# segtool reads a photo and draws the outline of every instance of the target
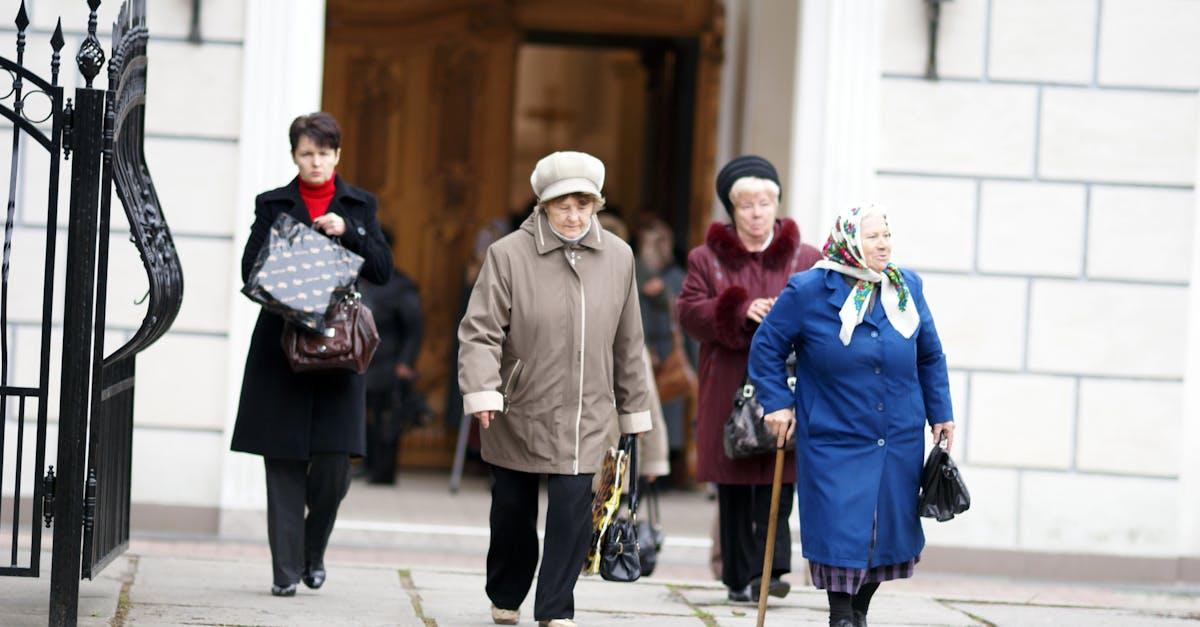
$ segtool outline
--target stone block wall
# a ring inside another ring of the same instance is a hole
[[[220,494],[226,408],[230,301],[238,296],[231,262],[242,243],[233,241],[235,223],[251,220],[252,206],[238,195],[244,0],[206,0],[203,5],[200,44],[188,42],[191,2],[155,0],[148,7],[150,33],[146,154],[183,265],[186,298],[172,331],[138,358],[132,494],[135,526],[167,528],[179,531],[215,531]],[[28,148],[20,167],[10,295],[10,358],[12,383],[22,385],[37,382],[41,308],[41,258],[46,222],[46,156]],[[145,275],[119,204],[114,200],[109,272],[107,353],[124,343],[139,326],[146,307],[136,304],[146,292]],[[86,30],[87,3],[74,0],[25,0],[31,19],[27,57],[33,66],[48,65],[50,36],[60,15],[66,36],[62,81],[70,98],[74,87],[83,85],[72,60]],[[54,321],[61,327],[70,162],[64,162],[57,223],[59,240]],[[61,332],[53,329],[48,464],[54,464]],[[0,0],[0,52],[14,56],[15,18],[20,0]],[[110,50],[111,26],[121,2],[110,0],[100,6],[98,25],[106,52]],[[9,411],[5,459],[14,459],[16,423]],[[150,520],[139,512],[174,510],[170,519]],[[6,123],[0,142],[12,145]],[[3,169],[8,172],[9,150],[3,150]],[[32,477],[32,459],[28,459],[24,477]],[[11,481],[5,481],[5,495],[11,494]],[[96,84],[105,85],[106,73],[102,73]],[[4,476],[12,477],[11,460]],[[26,439],[28,458],[32,439]]]
[[[921,271],[952,369],[959,433],[956,453],[975,498],[971,512],[950,523],[925,525],[931,543],[989,548],[1150,556],[1177,556],[1180,446],[1174,437],[1183,426],[1182,387],[1194,216],[1200,67],[1200,3],[1180,0],[963,0],[943,4],[938,56],[941,81],[923,80],[928,42],[923,2],[888,1],[884,20],[877,196],[891,207],[897,262]]]

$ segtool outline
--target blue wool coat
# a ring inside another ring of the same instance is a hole
[[[748,371],[766,413],[794,406],[796,411],[797,488],[804,558],[827,565],[856,568],[902,563],[919,555],[925,543],[917,508],[919,481],[924,455],[924,426],[952,420],[946,360],[917,274],[902,270],[920,316],[919,329],[907,340],[891,326],[879,302],[854,331],[849,346],[841,344],[839,312],[851,289],[841,275],[825,268],[794,274],[752,339]],[[794,396],[786,384],[785,359],[793,349],[797,355],[797,383]],[[871,546],[872,519],[877,521],[876,542]]]

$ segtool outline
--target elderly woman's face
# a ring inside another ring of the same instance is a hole
[[[881,215],[873,214],[863,219],[860,224],[860,236],[863,254],[868,268],[881,273],[890,261],[891,249],[891,233],[885,220]]]
[[[733,216],[735,227],[742,236],[757,241],[765,240],[773,228],[778,210],[778,204],[768,191],[764,190],[754,193],[743,193],[736,199]]]
[[[572,194],[550,200],[546,205],[545,210],[547,218],[554,229],[563,236],[570,239],[578,238],[584,233],[595,211],[595,199],[585,194]]]
[[[325,146],[320,146],[306,135],[301,135],[297,141],[296,149],[293,153],[293,160],[297,167],[299,176],[302,181],[311,185],[321,185],[328,181],[333,175],[340,158],[340,150]]]

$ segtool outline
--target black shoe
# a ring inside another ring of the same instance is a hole
[[[863,613],[856,610],[854,612],[855,624],[854,622],[855,627],[867,627],[867,615]]]
[[[840,618],[835,621],[831,619],[830,627],[856,627],[855,619],[847,618]]]
[[[777,578],[773,578],[769,581],[768,588],[768,595],[779,598],[785,598],[789,593],[791,588],[790,583]],[[755,577],[750,584],[750,588],[753,602],[757,602],[760,596],[761,582],[761,577]]]
[[[295,596],[297,588],[296,584],[290,584],[286,586],[272,585],[271,590],[271,595],[279,597],[290,597]]]
[[[303,582],[309,589],[319,589],[325,581],[326,577],[326,570],[323,568],[314,568],[306,569],[302,577]]]
[[[750,586],[739,590],[731,588],[728,589],[727,597],[730,602],[747,603],[752,601]]]

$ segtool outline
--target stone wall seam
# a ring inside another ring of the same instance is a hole
[[[1080,377],[1084,379],[1106,381],[1129,382],[1169,383],[1183,383],[1183,377],[1177,377],[1146,375],[1081,374],[1069,372],[1047,371],[1032,369],[1026,369],[1022,370],[968,366],[950,366],[948,370],[952,373],[997,375],[1015,375],[1024,374],[1041,377],[1068,378]]]
[[[939,77],[937,82],[962,84],[1010,86],[1068,88],[1099,92],[1142,92],[1152,94],[1196,94],[1200,89],[1192,87],[1148,86],[1115,84],[1111,83],[1094,85],[1084,83],[1049,80],[1002,79],[990,78],[986,80],[966,77]],[[924,75],[893,72],[881,73],[881,79],[900,81],[927,81]]]
[[[1070,449],[1069,456],[1069,470],[1079,472],[1078,459],[1080,432],[1081,394],[1081,376],[1075,376],[1074,379],[1073,409],[1071,419],[1071,438],[1069,444]]]
[[[1082,257],[1080,269],[1080,279],[1084,280],[1088,280],[1088,269],[1090,238],[1090,228],[1092,204],[1092,194],[1093,184],[1089,183],[1084,186],[1085,191],[1083,221],[1082,227],[1083,231],[1082,236],[1083,241],[1082,252]]]
[[[1103,0],[1096,0],[1096,4],[1092,58],[1092,76],[1090,86],[1097,89],[1100,85],[1099,78],[1099,67],[1100,61],[1101,41],[1103,18]]]
[[[973,252],[972,250],[972,265],[970,275],[979,275],[980,246],[982,235],[981,223],[982,203],[982,190],[983,180],[979,178],[974,179],[975,186],[974,203]]]
[[[186,36],[162,34],[155,34],[151,24],[151,38],[152,42],[185,43],[199,46],[208,45],[243,47],[245,40],[237,39],[215,38],[203,38],[203,32],[200,42],[194,42]],[[25,33],[32,39],[41,36],[48,39],[54,31],[50,29],[31,27]],[[87,36],[88,32],[72,29],[63,29],[64,38],[75,38],[82,39]],[[9,26],[0,28],[0,36],[9,35],[16,35],[17,31]],[[100,33],[99,37],[106,41],[110,38],[111,33]]]
[[[982,46],[983,48],[982,57],[981,79],[977,82],[986,83],[991,83],[990,72],[991,35],[992,29],[993,7],[993,0],[986,0],[986,4],[984,12],[984,26],[982,36]]]
[[[882,176],[894,176],[978,180],[985,182],[1038,182],[1083,185],[1094,184],[1112,187],[1147,189],[1159,189],[1175,191],[1194,191],[1195,185],[1125,181],[1097,181],[1092,179],[1072,178],[1042,178],[1036,181],[1028,177],[985,174],[898,170],[898,169],[876,169],[876,174]]]
[[[1172,484],[1179,482],[1178,474],[1127,473],[1114,471],[1082,470],[1035,466],[1019,466],[996,463],[967,463],[959,461],[959,465],[963,466],[963,478],[970,489],[970,470],[978,469],[1016,471],[1023,479],[1026,472],[1105,479],[1131,479]],[[1024,491],[1019,487],[1018,494]]]
[[[1024,332],[1021,357],[1021,372],[1029,372],[1029,358],[1031,337],[1032,319],[1033,281],[1033,277],[1026,277],[1026,291],[1024,321]]]
[[[1036,89],[1036,94],[1034,123],[1033,158],[1033,165],[1032,180],[1036,182],[1040,182],[1040,170],[1041,138],[1042,116],[1044,87],[1039,84]]]

